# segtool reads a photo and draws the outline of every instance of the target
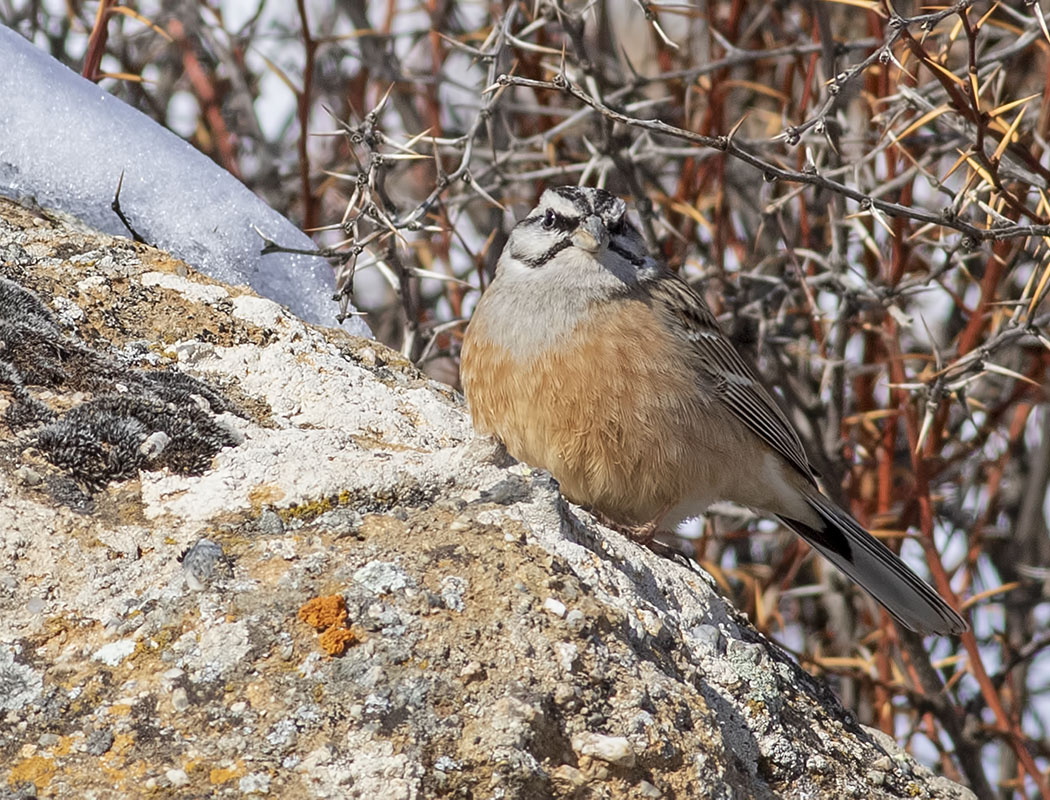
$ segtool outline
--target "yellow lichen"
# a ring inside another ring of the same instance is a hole
[[[353,495],[348,491],[344,490],[338,494],[323,498],[309,501],[294,506],[275,510],[279,517],[285,522],[289,522],[293,520],[310,521],[332,510],[349,505],[353,499]]]
[[[72,750],[75,740],[73,736],[67,736],[61,736],[58,743],[51,749],[51,754],[54,756],[63,756],[69,754]]]
[[[215,768],[210,771],[209,776],[209,780],[212,785],[216,785],[228,782],[228,781],[242,777],[245,773],[245,767],[239,759],[233,766],[225,768]]]
[[[338,498],[333,497],[310,501],[277,511],[280,518],[286,523],[294,520],[309,521],[336,508],[338,504]]]
[[[28,782],[33,783],[38,790],[42,789],[50,783],[57,771],[53,759],[37,756],[33,756],[24,760],[10,770],[8,781],[10,785],[15,786],[20,783]]]

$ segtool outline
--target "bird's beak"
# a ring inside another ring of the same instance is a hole
[[[594,253],[598,252],[608,241],[608,233],[600,217],[592,214],[584,219],[580,225],[572,235],[572,241],[575,246],[589,252]]]

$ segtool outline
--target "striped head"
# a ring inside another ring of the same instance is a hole
[[[636,294],[665,271],[648,253],[643,238],[627,218],[627,203],[607,192],[596,188],[562,187],[545,190],[536,208],[513,228],[498,263],[495,278],[480,301],[471,324],[475,330],[484,329],[486,338],[521,360],[555,345],[610,299]]]
[[[536,280],[546,285],[548,292],[555,288],[563,289],[621,291],[658,272],[660,267],[648,254],[643,238],[627,217],[627,205],[623,200],[601,189],[566,186],[546,190],[535,209],[513,229],[498,265],[498,276],[502,273],[524,280]]]

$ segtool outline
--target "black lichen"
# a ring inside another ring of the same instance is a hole
[[[50,462],[65,470],[89,491],[97,491],[110,482],[134,476],[140,468],[167,469],[180,474],[201,474],[221,447],[236,445],[234,434],[211,416],[230,409],[220,393],[203,382],[173,369],[145,370],[130,367],[117,358],[100,352],[63,331],[55,316],[38,296],[14,282],[0,277],[0,389],[7,389],[10,401],[3,420],[13,432],[26,431],[28,443],[38,448]],[[45,404],[33,393],[32,388],[47,389],[52,397],[79,391],[92,396],[62,412]]]
[[[94,491],[111,481],[131,477],[148,464],[151,469],[166,468],[179,474],[200,474],[209,466],[211,458],[220,448],[236,444],[230,431],[217,423],[190,398],[184,404],[167,403],[150,396],[122,394],[102,396],[74,407],[54,422],[36,433],[35,444],[51,462],[66,469]],[[143,446],[156,431],[165,434],[168,440],[160,450]]]

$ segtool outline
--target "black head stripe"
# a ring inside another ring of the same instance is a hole
[[[531,269],[542,267],[557,255],[558,253],[572,245],[571,237],[563,237],[558,240],[544,252],[542,254],[529,256],[516,251],[511,251],[511,257],[527,267]]]
[[[610,235],[609,250],[640,272],[645,270],[651,262],[638,234],[627,219],[625,202],[616,196],[601,189],[570,186],[559,186],[548,190],[546,200],[517,226],[528,230],[528,248],[523,247],[524,241],[512,245],[511,256],[525,267],[534,269],[543,267],[563,250],[572,246],[572,235],[587,218],[597,216]]]
[[[605,218],[615,212],[617,205],[617,197],[605,191],[596,189],[594,192],[594,213]]]
[[[606,225],[611,227],[618,224],[625,216],[626,206],[617,196],[601,189],[565,186],[553,189],[558,195],[573,204],[582,216],[594,214],[602,218]]]
[[[582,212],[590,210],[590,204],[586,192],[578,187],[572,186],[563,186],[553,189],[556,193],[573,203]]]
[[[575,218],[556,214],[553,229],[565,233],[570,233],[576,230],[580,223],[579,218]]]

